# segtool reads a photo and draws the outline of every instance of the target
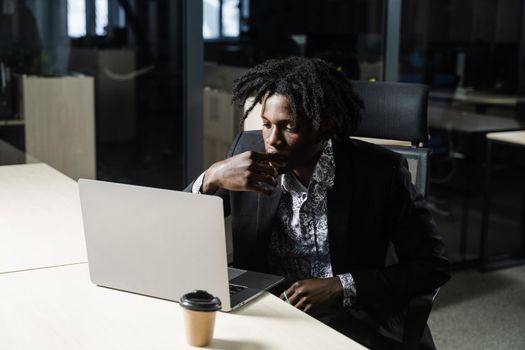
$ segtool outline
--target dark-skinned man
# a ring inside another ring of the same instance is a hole
[[[250,96],[255,99],[243,118],[248,115],[257,103],[261,103],[261,131],[244,132],[237,136],[227,158],[214,164],[188,187],[188,191],[223,197],[225,215],[231,215],[234,246],[234,266],[283,275],[285,283],[281,296],[295,306],[366,346],[373,349],[395,349],[401,346],[404,306],[412,296],[430,292],[444,284],[450,278],[442,241],[422,197],[412,186],[406,162],[400,155],[375,145],[351,139],[347,136],[359,126],[363,104],[353,90],[350,81],[333,66],[319,59],[293,57],[281,60],[270,60],[251,69],[236,81],[233,99],[242,106]],[[389,242],[393,243],[399,259],[399,264],[385,267],[385,256]],[[421,343],[424,348],[435,348],[427,329]]]

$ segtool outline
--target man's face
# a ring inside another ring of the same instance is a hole
[[[296,123],[293,122],[291,110],[287,96],[275,94],[270,96],[263,100],[261,116],[263,125],[262,132],[267,153],[277,153],[283,156],[285,168],[277,168],[280,173],[303,166],[308,166],[317,161],[317,157],[325,145],[325,141],[320,136],[319,128],[314,128],[311,122],[304,118],[299,116]]]

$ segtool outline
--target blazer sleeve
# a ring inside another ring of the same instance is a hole
[[[358,306],[373,306],[380,307],[402,305],[414,296],[429,293],[446,283],[450,278],[448,261],[444,254],[444,246],[440,235],[423,198],[415,189],[411,182],[411,178],[406,159],[400,156],[398,164],[394,168],[390,188],[390,203],[388,223],[389,237],[395,248],[399,263],[384,268],[353,271],[352,274],[356,283],[357,296],[356,301]]]
[[[221,197],[223,201],[223,205],[224,215],[226,217],[230,215],[230,191],[226,190],[222,188],[220,188],[215,191],[216,192],[209,194]],[[240,132],[236,137],[233,142],[230,148],[226,158],[229,158],[238,153],[237,147],[242,136],[244,132]],[[193,183],[197,180],[195,178],[184,190],[184,192],[192,192]]]

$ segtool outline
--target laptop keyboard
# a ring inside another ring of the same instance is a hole
[[[230,296],[231,296],[238,293],[243,290],[248,288],[246,286],[242,286],[233,284],[229,284],[229,290]]]

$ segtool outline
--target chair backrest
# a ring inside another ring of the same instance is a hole
[[[352,81],[354,91],[363,99],[365,107],[362,121],[358,130],[349,136],[409,141],[414,147],[392,146],[385,146],[388,148],[405,156],[408,162],[410,172],[412,176],[412,181],[418,191],[426,198],[428,183],[428,162],[430,150],[425,148],[418,147],[420,143],[428,140],[427,106],[428,102],[428,86],[417,84],[382,82]]]
[[[409,141],[415,144],[428,141],[427,107],[428,103],[428,86],[419,84],[383,82],[353,81],[354,91],[364,100],[365,108],[362,123],[356,132],[349,136],[357,136],[384,139],[388,139]]]

